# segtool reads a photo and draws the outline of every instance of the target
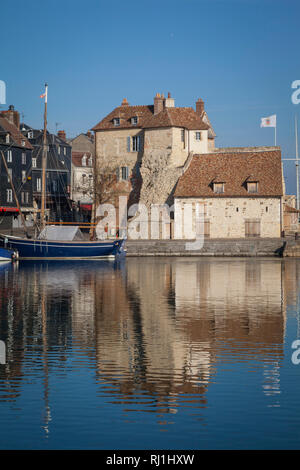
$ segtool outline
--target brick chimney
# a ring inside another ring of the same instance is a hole
[[[168,95],[166,99],[165,100],[165,107],[170,107],[168,108],[175,107],[175,102],[174,98],[171,97],[171,93],[169,92],[168,91]]]
[[[121,104],[121,106],[129,106],[129,104],[126,98],[124,98]]]
[[[196,112],[199,116],[203,116],[202,115],[204,111],[204,102],[200,97],[196,102]]]
[[[57,134],[59,138],[60,138],[65,141],[66,141],[66,132],[63,130],[59,130]]]
[[[165,100],[163,95],[161,96],[158,92],[154,98],[154,114],[158,114],[159,113],[163,110],[164,106],[164,100]]]
[[[15,125],[19,130],[20,126],[20,116],[19,112],[15,110],[13,105],[10,105],[8,110],[4,111],[1,112],[1,115],[5,118],[11,123]]]

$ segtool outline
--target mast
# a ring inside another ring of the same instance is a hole
[[[41,228],[42,230],[45,226],[45,220],[46,198],[46,177],[47,155],[47,101],[48,86],[46,82],[45,87],[45,95],[44,93],[45,98],[44,119],[43,143],[42,164],[42,184],[41,207]]]
[[[299,202],[299,171],[298,152],[298,138],[297,121],[297,117],[295,114],[295,137],[296,163],[295,162],[296,168],[296,179],[297,197],[297,204],[296,206],[298,210],[300,205]]]

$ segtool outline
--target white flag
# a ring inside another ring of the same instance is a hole
[[[276,127],[276,115],[272,115],[272,116],[261,118],[261,123],[260,127]]]

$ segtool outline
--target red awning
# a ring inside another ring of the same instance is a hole
[[[13,213],[17,212],[17,213],[19,212],[18,208],[10,207],[0,207],[0,212],[15,212]]]
[[[80,208],[86,210],[91,211],[92,209],[92,204],[80,204]]]

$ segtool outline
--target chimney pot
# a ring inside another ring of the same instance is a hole
[[[63,130],[59,130],[57,134],[59,138],[60,138],[65,141],[66,141],[66,132]]]
[[[126,98],[124,98],[121,105],[124,106],[129,106],[129,104]]]

